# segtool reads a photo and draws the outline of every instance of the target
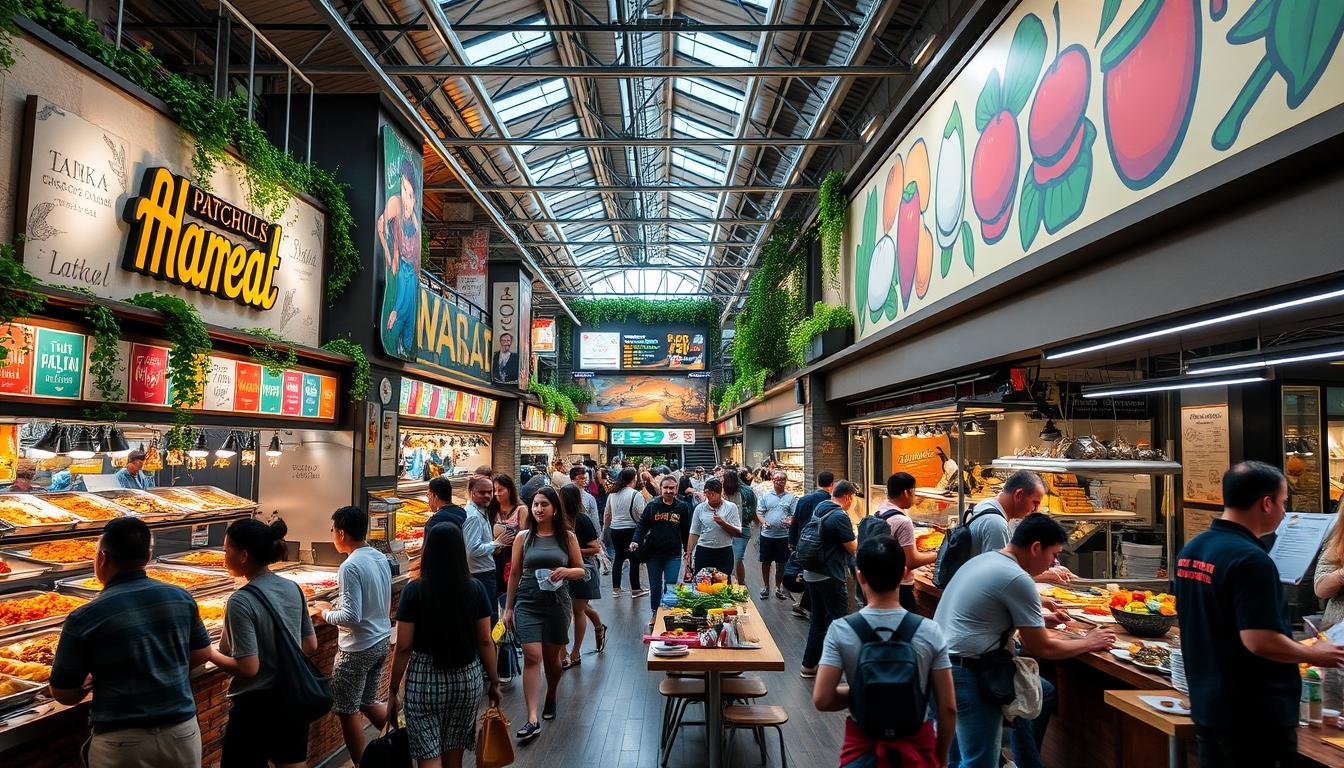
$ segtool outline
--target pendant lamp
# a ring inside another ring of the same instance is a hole
[[[93,458],[98,451],[88,428],[81,426],[76,433],[75,438],[70,446],[67,454],[70,458],[80,460]]]

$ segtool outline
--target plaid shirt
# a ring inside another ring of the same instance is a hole
[[[184,589],[149,579],[143,569],[116,575],[95,600],[71,613],[63,625],[50,679],[52,688],[79,689],[88,674],[93,675],[93,698],[90,717],[94,732],[175,725],[196,716],[196,707],[189,679],[189,653],[211,645],[194,599]]]

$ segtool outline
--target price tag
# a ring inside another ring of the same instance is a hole
[[[208,546],[209,541],[209,524],[201,524],[192,526],[190,543],[193,548]]]

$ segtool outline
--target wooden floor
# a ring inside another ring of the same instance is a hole
[[[587,633],[582,664],[565,672],[560,686],[558,717],[543,724],[543,734],[529,745],[517,748],[518,768],[573,768],[580,765],[620,768],[657,765],[659,732],[663,702],[657,690],[661,676],[646,670],[646,647],[640,641],[649,618],[649,598],[611,597],[609,576],[605,578],[603,599],[594,602],[610,632],[605,653],[595,654],[592,632]],[[842,713],[818,713],[811,704],[811,681],[800,679],[798,671],[807,633],[807,623],[789,615],[793,602],[776,600],[772,595],[768,601],[757,599],[766,622],[789,666],[783,673],[752,673],[765,681],[770,694],[759,702],[783,706],[791,716],[784,730],[789,766],[820,768],[837,765],[844,718]],[[691,726],[680,731],[668,768],[702,768],[707,760],[703,727]],[[504,687],[504,709],[516,730],[525,720],[521,678]],[[733,765],[744,768],[761,764],[758,748],[747,733],[737,736]],[[761,585],[754,542],[747,554],[748,582],[755,597]],[[767,731],[768,766],[781,766],[776,736]],[[689,719],[703,720],[699,706],[692,706]],[[464,764],[474,765],[469,754]],[[329,763],[349,765],[348,760]]]

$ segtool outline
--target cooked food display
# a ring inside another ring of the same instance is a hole
[[[1098,590],[1090,592],[1083,592],[1066,589],[1057,586],[1050,589],[1045,595],[1067,605],[1106,608],[1109,604],[1111,597],[1108,593]],[[1103,616],[1106,611],[1102,611]]]
[[[182,510],[169,504],[153,495],[142,491],[127,490],[100,491],[101,495],[134,512],[144,515],[182,515]]]
[[[0,658],[4,658],[24,662],[32,662],[49,665],[54,662],[54,657],[59,639],[59,634],[54,632],[49,634],[39,636],[5,646],[0,646]]]
[[[334,589],[338,586],[336,575],[332,573],[302,569],[277,571],[276,574],[298,584],[306,598],[312,599],[318,593]]]
[[[153,579],[189,590],[217,580],[217,577],[185,571],[149,567],[145,569],[148,577]],[[89,577],[76,582],[75,586],[90,590],[101,591],[103,587],[102,583],[95,577]]]
[[[47,542],[34,545],[29,551],[27,556],[35,560],[58,563],[73,563],[93,560],[96,555],[97,539],[75,539],[61,541]]]
[[[15,679],[3,677],[0,677],[0,697],[8,696],[28,689]]]
[[[214,622],[221,622],[224,618],[225,608],[227,601],[227,597],[219,597],[197,601],[200,616],[202,621],[208,624]]]
[[[52,617],[66,615],[87,602],[86,600],[50,592],[28,597],[0,600],[0,627],[41,620]]]
[[[214,551],[201,551],[199,552],[193,552],[181,555],[174,558],[177,561],[203,567],[221,568],[225,567],[224,556],[222,552]]]
[[[87,520],[110,520],[124,515],[122,509],[108,501],[94,496],[77,493],[53,493],[41,495],[42,500],[53,505]]]
[[[12,568],[6,563],[0,560],[0,575],[7,574],[12,572]]]
[[[1139,643],[1134,643],[1129,646],[1130,656],[1135,663],[1151,666],[1166,667],[1170,665],[1170,651],[1169,647]]]
[[[1158,614],[1164,616],[1176,616],[1175,596],[1167,593],[1152,593],[1141,591],[1120,590],[1111,596],[1109,606],[1114,609],[1137,614]]]
[[[165,487],[151,489],[149,492],[187,510],[196,511],[209,511],[224,507],[212,502],[192,492],[178,488]]]
[[[60,510],[47,510],[32,504],[17,500],[12,497],[0,499],[0,519],[13,525],[22,527],[76,522],[70,514]]]
[[[200,499],[210,505],[209,509],[228,509],[253,506],[251,501],[211,486],[193,486],[185,489],[165,489],[163,490],[185,491]]]
[[[935,531],[916,537],[916,546],[919,551],[937,551],[941,546],[945,536],[943,532]]]
[[[33,662],[24,662],[4,658],[0,658],[0,673],[28,681],[42,683],[46,682],[50,679],[51,669],[50,665]]]

